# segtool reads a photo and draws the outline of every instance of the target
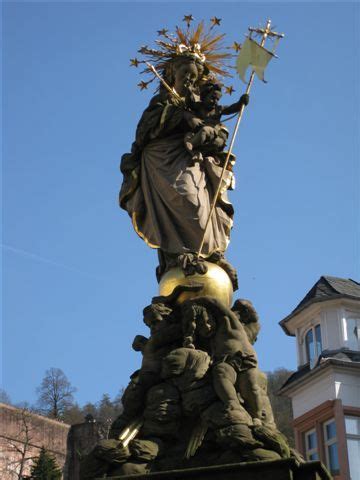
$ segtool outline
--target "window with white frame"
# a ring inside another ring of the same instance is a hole
[[[319,460],[318,448],[318,444],[317,437],[315,429],[313,429],[305,433],[304,437],[305,443],[305,451],[306,459],[309,460]]]
[[[357,480],[360,470],[360,417],[350,416],[345,416],[346,438],[347,442],[348,458],[349,462],[350,476],[351,480]]]
[[[306,359],[310,364],[311,367],[315,365],[317,359],[322,351],[322,347],[321,328],[319,323],[318,325],[311,327],[307,332],[305,336]]]
[[[354,350],[360,350],[360,318],[351,317],[347,317],[345,321],[346,325],[345,332],[344,331],[346,345],[349,349]]]
[[[324,445],[326,457],[326,462],[328,468],[332,474],[339,474],[340,470],[339,465],[338,448],[335,419],[333,419],[328,421],[323,424],[324,438]]]

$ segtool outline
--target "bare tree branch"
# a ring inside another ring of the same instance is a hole
[[[61,419],[66,409],[73,405],[74,401],[73,395],[77,388],[72,387],[70,383],[62,370],[57,368],[51,368],[45,372],[41,385],[37,388],[38,398],[38,404],[49,417],[56,419]]]

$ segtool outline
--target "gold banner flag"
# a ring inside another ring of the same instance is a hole
[[[269,62],[275,55],[260,45],[250,38],[247,38],[243,44],[237,59],[236,66],[238,72],[240,77],[244,83],[247,83],[245,76],[246,71],[251,64],[251,66],[253,71],[255,72],[259,79],[265,82],[264,75],[264,71],[266,67]]]

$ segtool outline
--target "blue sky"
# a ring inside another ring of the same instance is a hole
[[[322,274],[359,279],[359,51],[359,6],[354,3],[334,3],[148,2],[144,3],[110,2],[10,2],[3,5],[3,384],[13,401],[35,401],[35,391],[48,367],[61,367],[77,390],[77,402],[97,401],[105,391],[114,396],[140,364],[140,355],[130,349],[135,334],[147,334],[140,312],[158,292],[155,276],[156,254],[137,237],[125,212],[117,207],[117,196],[121,180],[119,157],[130,148],[138,119],[154,91],[138,91],[139,74],[128,62],[142,44],[153,44],[157,29],[179,25],[184,14],[192,13],[197,20],[214,16],[222,18],[221,31],[227,33],[227,44],[242,40],[248,26],[265,22],[269,16],[278,30],[287,34],[278,49],[279,58],[269,65],[266,85],[256,80],[235,147],[237,188],[231,197],[237,212],[228,257],[238,270],[240,286],[237,296],[251,299],[261,316],[262,330],[257,346],[262,370],[296,366],[295,344],[278,326],[278,322],[291,311]],[[234,77],[235,98],[246,88]]]

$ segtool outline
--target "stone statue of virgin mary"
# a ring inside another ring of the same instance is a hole
[[[220,178],[225,155],[224,148],[228,133],[220,118],[224,114],[236,113],[247,100],[244,96],[237,102],[229,107],[219,106],[222,85],[217,74],[226,74],[221,68],[222,63],[230,54],[216,52],[217,43],[223,36],[211,38],[208,33],[205,43],[201,43],[202,28],[201,23],[195,33],[186,35],[178,28],[178,42],[158,42],[164,49],[158,53],[159,59],[157,69],[161,74],[163,81],[139,121],[131,153],[123,154],[120,167],[124,177],[120,193],[120,206],[128,212],[136,232],[149,246],[160,250],[160,256],[171,257],[187,254],[197,254],[202,238],[206,234],[201,256],[207,259],[223,255],[228,245],[233,221],[233,208],[227,197],[227,190],[233,186],[233,174],[230,167],[223,177],[221,190],[209,225],[205,233],[205,227]],[[141,53],[156,57],[155,50],[142,47]]]

